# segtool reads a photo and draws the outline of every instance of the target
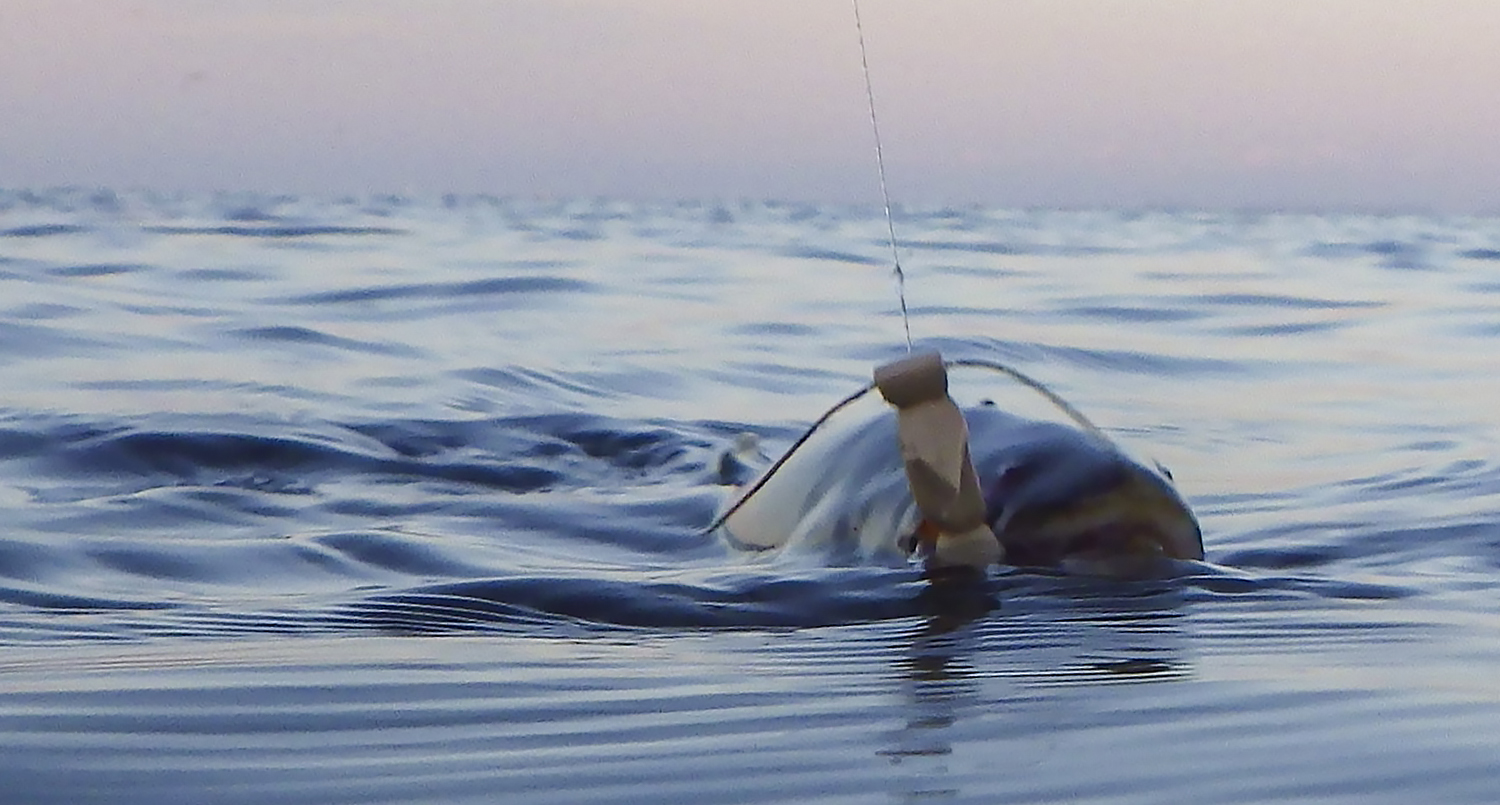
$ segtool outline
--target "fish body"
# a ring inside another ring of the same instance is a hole
[[[1016,416],[989,404],[965,409],[971,455],[986,503],[986,519],[1001,545],[1006,565],[1045,567],[1103,575],[1137,575],[1142,566],[1164,558],[1190,560],[1203,558],[1201,529],[1169,477],[1124,455],[1109,441],[1066,425]],[[897,436],[895,412],[884,408],[854,416],[813,436],[724,521],[720,531],[732,546],[755,551],[814,551],[840,563],[900,564],[909,561],[913,548],[931,553],[942,536],[925,527],[909,490]]]

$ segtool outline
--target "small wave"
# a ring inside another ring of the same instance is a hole
[[[1260,567],[1280,571],[1327,565],[1338,559],[1321,549],[1311,548],[1306,550],[1287,550],[1283,552],[1255,551],[1239,551],[1221,557],[1222,565],[1200,563],[1200,572],[1183,579],[1188,588],[1208,597],[1227,596],[1249,596],[1259,598],[1314,598],[1330,602],[1345,601],[1385,601],[1406,599],[1421,595],[1422,591],[1415,586],[1323,576],[1308,575],[1260,574],[1249,568]]]
[[[792,322],[776,321],[762,321],[753,323],[739,324],[726,328],[726,332],[737,335],[743,335],[753,337],[776,336],[801,337],[812,337],[817,335],[821,332],[821,328],[812,325]]]
[[[916,619],[943,630],[992,615],[1002,622],[1046,612],[1076,620],[1109,622],[1140,616],[1143,609],[1164,614],[1177,608],[1195,581],[1193,563],[1187,564],[1183,576],[1135,581],[1094,579],[1017,570],[995,574],[986,579],[961,576],[928,581],[917,567],[773,568],[756,570],[678,571],[671,574],[632,572],[628,578],[563,576],[545,573],[436,584],[374,594],[336,610],[353,624],[368,618],[367,626],[416,632],[503,628],[539,623],[586,628],[667,630],[696,629],[752,630],[826,627]]]
[[[105,597],[75,594],[52,590],[39,590],[20,586],[0,585],[0,602],[53,611],[85,612],[140,611],[174,610],[178,605],[164,601]]]
[[[313,305],[355,303],[395,299],[444,299],[494,295],[523,295],[549,293],[580,293],[595,290],[595,286],[585,281],[553,277],[500,277],[472,281],[449,283],[432,283],[370,287],[339,291],[320,292],[293,297],[282,301],[292,304],[308,304]]]
[[[327,236],[356,236],[401,235],[407,234],[406,230],[389,227],[369,226],[304,224],[300,225],[217,225],[203,226],[159,225],[142,227],[142,231],[154,234],[177,235],[212,235],[272,239],[294,239]]]
[[[1232,326],[1215,328],[1214,332],[1225,335],[1232,336],[1265,337],[1292,336],[1333,331],[1341,328],[1345,325],[1340,322],[1300,322],[1263,325]]]
[[[1321,242],[1308,247],[1305,251],[1311,256],[1336,259],[1362,255],[1366,255],[1380,258],[1378,264],[1384,268],[1403,270],[1427,270],[1433,268],[1429,258],[1428,250],[1423,244],[1387,239],[1379,240],[1347,242]]]
[[[280,216],[255,204],[245,204],[245,205],[229,207],[222,214],[223,220],[241,223],[267,224],[281,221]]]
[[[460,370],[455,373],[460,378],[492,389],[501,390],[508,395],[549,399],[561,402],[570,399],[575,399],[581,402],[596,402],[613,396],[611,390],[571,374],[519,366],[485,366]]]
[[[1346,553],[1341,547],[1333,545],[1312,545],[1305,544],[1271,548],[1247,548],[1228,551],[1217,557],[1219,562],[1231,567],[1243,569],[1256,568],[1279,570],[1324,566],[1336,562],[1345,557]]]
[[[85,439],[50,457],[52,461],[85,474],[124,474],[143,475],[164,474],[189,478],[203,469],[313,470],[360,462],[364,457],[326,445],[288,437],[229,432],[186,432],[130,430]]]
[[[1043,353],[1074,365],[1106,369],[1134,374],[1177,377],[1216,374],[1241,374],[1244,370],[1244,365],[1238,361],[1217,358],[1180,356],[1100,349],[1090,349],[1052,345],[1037,345],[1037,349]]]
[[[801,392],[813,393],[824,392],[831,384],[847,386],[852,382],[843,374],[828,370],[768,361],[733,361],[712,370],[703,372],[703,377],[740,388],[752,388],[782,394]]]
[[[1020,256],[1024,255],[1078,257],[1126,253],[1127,249],[1110,245],[1074,243],[1009,242],[976,240],[968,241],[917,239],[902,242],[904,246],[913,250],[924,250],[967,253],[991,256]]]
[[[177,275],[185,279],[196,281],[249,282],[260,281],[266,279],[266,273],[249,269],[209,268],[195,268],[177,272]]]
[[[854,253],[822,248],[802,246],[786,249],[783,253],[787,256],[802,259],[816,260],[873,266],[884,265],[886,261]]]
[[[1116,305],[1090,305],[1058,309],[1057,313],[1093,319],[1131,323],[1177,322],[1201,319],[1205,314],[1199,311],[1185,308],[1170,308]]]
[[[952,251],[967,252],[989,255],[1018,255],[1027,253],[1027,250],[1012,244],[993,241],[954,241],[932,240],[906,240],[903,244],[912,250]]]
[[[106,354],[118,349],[118,344],[99,338],[83,335],[74,329],[33,323],[24,323],[0,320],[0,356],[8,355],[27,360],[48,356],[85,353]]]
[[[9,228],[0,230],[0,237],[21,238],[37,238],[79,234],[91,231],[91,227],[78,224],[37,224]]]
[[[150,270],[149,266],[139,264],[109,263],[90,264],[63,266],[48,269],[48,273],[54,276],[76,278],[101,277],[132,273]]]
[[[373,618],[379,627],[418,631],[462,630],[485,625],[502,625],[518,620],[559,622],[591,627],[662,629],[765,629],[827,626],[882,621],[927,615],[931,601],[914,571],[864,569],[822,572],[814,576],[748,575],[716,579],[713,584],[665,581],[621,581],[609,579],[544,576],[490,579],[431,586],[373,596],[348,608],[349,614]],[[983,597],[989,595],[981,588],[970,592]]]
[[[492,569],[459,559],[451,550],[445,550],[441,540],[419,538],[405,533],[361,531],[326,534],[307,538],[304,542],[325,551],[332,552],[361,569],[362,574],[374,569],[415,576],[459,578],[470,578],[490,573]]]
[[[605,235],[602,230],[597,227],[587,226],[566,226],[549,230],[546,235],[563,240],[577,242],[585,242],[598,241],[604,239]]]
[[[46,473],[59,480],[44,495],[48,500],[85,499],[146,489],[165,483],[248,485],[252,488],[305,490],[325,480],[352,474],[449,481],[512,493],[534,492],[560,483],[564,476],[560,469],[500,457],[459,459],[453,456],[383,456],[328,440],[227,431],[159,431],[119,428],[106,431],[69,428],[60,433],[40,434],[10,431],[0,442],[2,454],[35,456]]]
[[[1324,310],[1329,309],[1372,309],[1385,307],[1386,303],[1368,300],[1333,299],[1299,296],[1284,294],[1219,293],[1215,294],[1199,294],[1186,297],[1182,301],[1206,305],[1219,305],[1233,307],[1264,307],[1278,309]]]
[[[399,344],[364,341],[330,335],[307,327],[279,326],[248,328],[229,331],[231,335],[257,340],[332,347],[348,351],[413,358],[423,356],[420,350]]]
[[[79,316],[85,313],[84,309],[73,305],[43,302],[23,304],[3,312],[9,318],[28,320],[55,320]]]

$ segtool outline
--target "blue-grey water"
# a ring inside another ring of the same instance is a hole
[[[758,433],[771,454],[903,348],[882,222],[875,210],[781,204],[626,204],[613,202],[0,191],[0,799],[7,803],[686,802],[1491,803],[1500,797],[1500,240],[1500,219],[1407,216],[905,210],[898,217],[916,340],[949,356],[1004,360],[1051,384],[1135,453],[1168,466],[1203,523],[1208,559],[1180,578],[1117,583],[1004,569],[967,597],[930,589],[916,568],[850,567],[804,555],[749,561],[699,533],[724,499],[717,459],[742,431]],[[994,376],[955,374],[955,393],[1040,415],[1047,409]]]

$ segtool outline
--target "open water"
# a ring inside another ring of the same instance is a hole
[[[483,802],[1488,803],[1500,799],[1500,219],[931,209],[899,213],[916,340],[950,356],[1001,359],[1047,381],[1134,452],[1167,465],[1203,522],[1208,559],[1178,579],[1120,583],[1001,570],[984,593],[956,600],[928,588],[915,568],[848,567],[807,555],[751,562],[699,534],[724,498],[717,459],[742,431],[758,433],[771,454],[903,348],[880,219],[873,210],[763,203],[636,205],[598,201],[149,195],[86,191],[0,191],[0,791],[3,802],[269,803]],[[993,376],[955,376],[960,394],[1039,414],[1036,402]]]

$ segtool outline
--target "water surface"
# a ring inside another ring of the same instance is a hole
[[[1004,360],[1046,380],[1133,451],[1168,466],[1204,524],[1208,559],[1177,579],[1123,584],[1002,570],[981,590],[931,589],[914,568],[850,567],[808,554],[749,562],[699,533],[723,498],[717,459],[740,432],[758,433],[771,453],[903,349],[879,216],[872,210],[762,203],[653,205],[467,197],[338,199],[0,191],[0,594],[0,777],[12,802],[1113,802],[1490,802],[1500,795],[1500,630],[1493,579],[1500,561],[1495,342],[1500,335],[1500,220],[1458,218],[924,209],[899,213],[915,337],[949,356]],[[985,374],[955,375],[957,395],[1042,415],[1045,405]]]

